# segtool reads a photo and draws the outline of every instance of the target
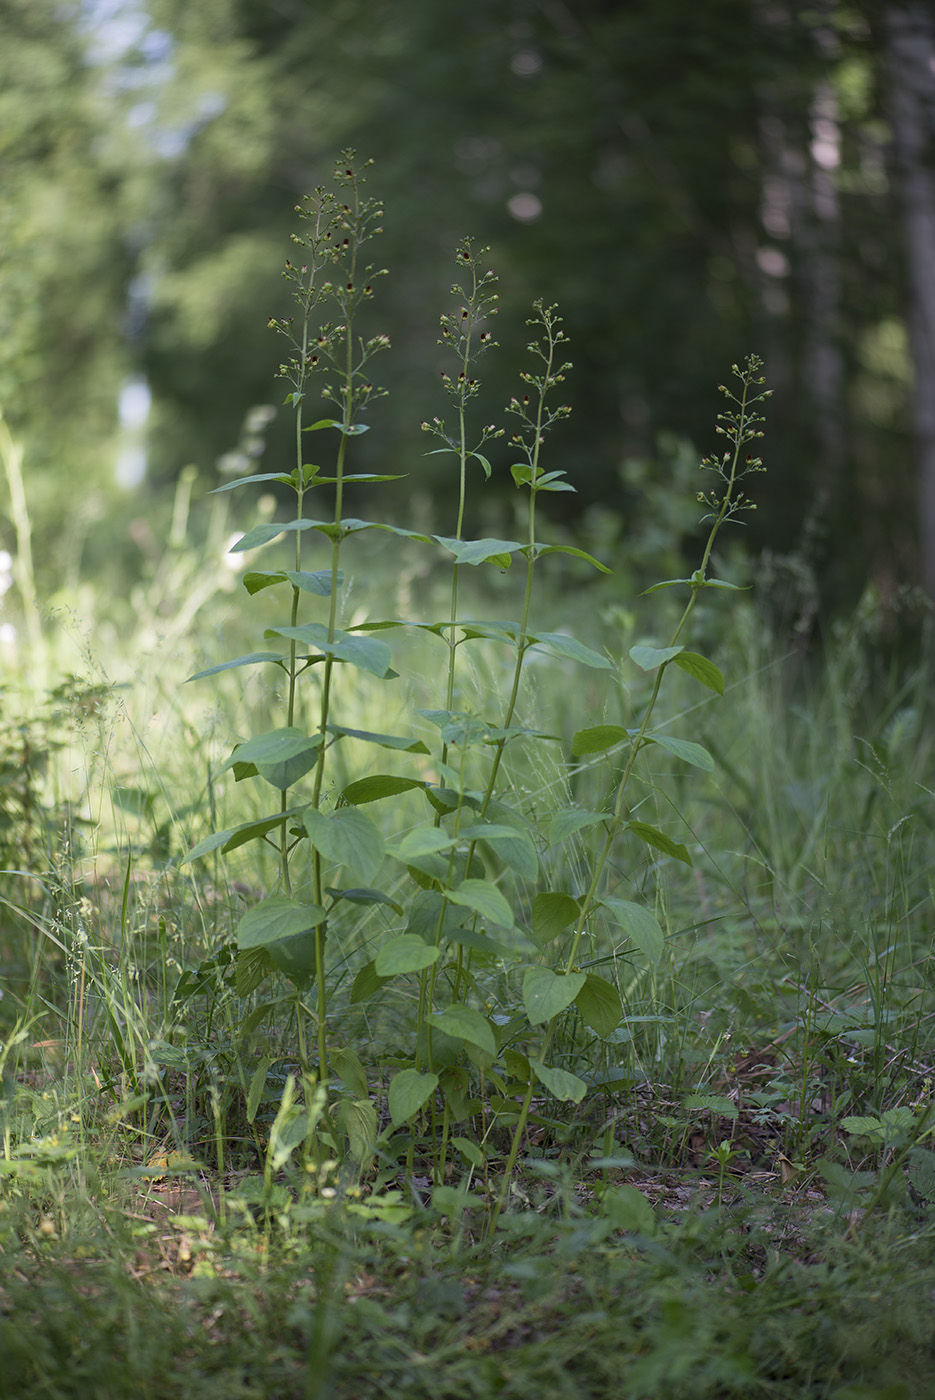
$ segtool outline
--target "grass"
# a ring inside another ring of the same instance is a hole
[[[566,343],[555,308],[537,306],[524,397],[511,401],[513,478],[525,501],[517,540],[463,538],[468,471],[487,472],[498,429],[472,430],[476,357],[490,350],[495,281],[466,242],[443,334],[461,369],[445,380],[457,423],[426,425],[461,479],[454,536],[342,515],[362,409],[379,394],[363,367],[388,341],[350,333],[374,290],[355,259],[383,213],[342,164],[343,202],[319,192],[305,206],[304,265],[287,267],[302,319],[281,319],[298,457],[275,481],[296,495],[295,521],[272,525],[267,511],[230,551],[230,482],[202,517],[185,475],[127,628],[112,649],[33,638],[8,702],[0,743],[0,952],[4,966],[0,1019],[0,1396],[475,1396],[915,1397],[931,1385],[934,1188],[930,662],[887,662],[869,599],[814,658],[784,644],[760,600],[723,589],[720,529],[743,506],[759,381],[751,359],[719,424],[732,450],[705,462],[710,531],[697,572],[634,604],[569,533],[540,538],[537,496],[570,487],[543,463]],[[325,391],[338,418],[304,421],[315,345],[331,368]],[[333,467],[305,464],[304,431],[338,438]],[[306,519],[304,497],[326,484],[334,514]],[[287,567],[258,568],[277,533],[289,537]],[[114,636],[120,608],[100,602],[95,637]],[[279,650],[254,667],[258,619]],[[309,572],[302,549],[309,533],[330,567]],[[341,313],[316,334],[312,314],[331,297]]]
[[[11,1395],[628,1395],[904,1397],[926,1394],[932,1359],[933,1154],[926,1148],[932,1057],[928,672],[920,666],[896,682],[875,672],[876,641],[856,623],[838,634],[822,667],[771,661],[762,619],[750,607],[721,649],[738,681],[719,703],[717,772],[682,803],[696,858],[691,872],[670,861],[653,897],[668,937],[661,965],[614,960],[628,1015],[593,1057],[594,1090],[581,1106],[537,1103],[497,1236],[484,1242],[484,1213],[508,1141],[495,1131],[483,1178],[458,1156],[439,1185],[415,1156],[409,1177],[397,1159],[351,1174],[296,1147],[272,1170],[269,1151],[289,1074],[299,1075],[287,1018],[248,1022],[261,997],[236,998],[223,962],[244,897],[236,886],[269,878],[256,864],[184,878],[166,861],[194,838],[205,795],[190,743],[233,728],[231,715],[186,710],[177,699],[187,657],[174,675],[136,659],[134,688],[100,693],[93,674],[36,725],[31,795],[6,786],[8,800],[32,811],[30,871],[4,909],[3,1199],[0,1208],[0,1391]],[[348,1001],[350,979],[375,933],[351,921],[336,942],[335,1020],[384,1090],[412,1032],[405,1005],[374,1008]],[[557,1063],[579,1064],[583,1027],[569,1023],[556,1044]],[[164,715],[158,768],[147,755],[146,714]],[[561,720],[560,672],[533,676]],[[252,1124],[245,1107],[259,1059],[269,1062]],[[581,800],[603,775],[595,763],[576,775]],[[585,606],[613,643],[614,609]],[[548,767],[523,775],[526,783],[556,781]],[[201,980],[180,1003],[179,975]],[[595,717],[613,701],[593,694]]]

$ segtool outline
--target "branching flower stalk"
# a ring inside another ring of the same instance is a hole
[[[468,458],[473,458],[482,466],[486,480],[491,478],[491,464],[480,449],[490,440],[504,435],[491,424],[484,426],[474,448],[468,448],[467,408],[480,391],[480,383],[474,371],[474,363],[482,353],[497,345],[491,330],[481,328],[497,314],[497,293],[493,290],[498,280],[491,269],[481,274],[478,263],[489,251],[487,247],[474,251],[472,239],[463,239],[456,251],[456,262],[470,277],[469,291],[457,283],[451,286],[451,294],[460,301],[457,311],[443,313],[440,319],[441,333],[438,343],[457,354],[459,368],[455,377],[444,371],[441,376],[445,391],[454,400],[458,414],[456,431],[449,435],[445,420],[435,417],[431,423],[423,421],[422,429],[446,443],[432,453],[454,453],[458,458],[459,488],[455,540],[462,540],[466,502]],[[446,709],[450,712],[454,704],[460,564],[456,558],[452,565],[449,625],[446,638],[449,651],[446,698]],[[447,763],[449,745],[445,740],[442,751],[442,764]]]
[[[761,438],[763,418],[756,406],[770,396],[772,391],[763,389],[762,360],[750,354],[742,367],[731,366],[740,387],[737,394],[724,385],[718,387],[734,406],[719,415],[715,432],[727,438],[730,445],[722,455],[703,458],[700,467],[720,477],[720,484],[698,494],[699,503],[707,506],[711,525],[699,567],[689,579],[668,581],[647,591],[680,584],[689,586],[691,592],[668,645],[674,653],[658,665],[652,690],[639,727],[632,739],[601,851],[598,856],[580,909],[562,972],[567,976],[576,968],[581,943],[597,904],[603,874],[618,834],[626,828],[626,793],[637,757],[649,739],[649,728],[661,687],[663,674],[681,649],[678,642],[694,610],[702,588],[729,586],[707,576],[713,547],[723,525],[746,511],[756,508],[739,485],[748,475],[765,470],[760,456],[744,451],[749,444]],[[536,1081],[531,1077],[515,1128],[503,1176],[501,1192],[488,1225],[488,1237],[493,1235],[506,1200],[521,1143],[525,1132]],[[545,1025],[538,1058],[546,1061],[560,1020],[555,1015]]]
[[[386,392],[374,386],[365,370],[372,356],[390,345],[386,335],[355,339],[354,324],[359,306],[373,296],[373,279],[385,272],[368,265],[360,272],[361,246],[381,231],[382,206],[378,200],[361,198],[362,172],[355,165],[353,151],[344,151],[334,176],[339,195],[320,186],[295,209],[302,221],[312,226],[308,232],[291,235],[307,258],[299,267],[287,260],[284,276],[294,285],[294,296],[302,312],[297,331],[292,318],[269,323],[290,339],[294,351],[278,371],[293,386],[285,401],[294,408],[296,465],[291,477],[297,496],[290,632],[296,633],[303,582],[302,557],[303,519],[304,496],[315,486],[334,485],[333,522],[325,532],[331,544],[327,641],[322,667],[317,758],[314,767],[312,806],[319,808],[325,776],[337,620],[346,458],[350,439],[367,430],[359,416],[370,401]],[[319,477],[320,467],[304,462],[303,433],[334,427],[340,435],[333,478]],[[315,927],[319,1062],[322,1077],[326,1072],[324,945],[325,925]],[[313,375],[326,375],[321,396],[333,402],[340,416],[304,425],[304,405]],[[287,725],[292,728],[296,719],[298,678],[311,662],[298,657],[299,638],[289,637]],[[280,860],[283,890],[291,894],[289,822],[282,822]],[[316,847],[313,851],[313,898],[319,906],[323,895],[321,854]],[[337,307],[338,319],[313,328],[323,302]],[[288,792],[281,791],[281,811],[288,810]]]

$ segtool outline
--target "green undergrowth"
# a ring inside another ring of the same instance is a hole
[[[378,426],[380,389],[370,374],[390,339],[371,322],[381,269],[365,261],[384,215],[350,157],[302,206],[286,277],[294,313],[276,318],[296,460],[224,482],[207,502],[193,501],[194,476],[180,480],[162,552],[133,594],[137,638],[105,655],[79,627],[68,669],[49,634],[43,671],[70,677],[44,692],[26,667],[0,730],[0,1030],[0,1395],[545,1395],[902,1397],[919,1394],[932,1363],[933,1104],[931,665],[889,662],[872,598],[809,656],[771,625],[754,566],[732,550],[727,529],[751,506],[766,395],[756,356],[733,368],[697,485],[703,542],[683,574],[621,598],[620,570],[541,508],[574,486],[549,460],[551,426],[567,416],[568,341],[556,307],[533,308],[526,369],[500,426],[480,407],[482,357],[495,352],[496,277],[469,239],[457,247],[458,280],[439,326],[446,415],[425,418],[423,444],[460,485],[454,519],[402,518],[377,493],[406,493],[395,471],[355,470],[360,439]],[[473,499],[493,470],[510,472],[520,504],[512,534],[469,535]]]

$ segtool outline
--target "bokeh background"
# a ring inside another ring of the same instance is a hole
[[[389,394],[375,405],[359,468],[409,474],[395,509],[444,514],[456,485],[426,452],[419,420],[444,412],[437,335],[461,236],[476,238],[500,277],[499,351],[485,358],[481,421],[498,420],[516,386],[533,299],[559,303],[571,341],[573,415],[556,440],[551,466],[566,469],[579,494],[561,497],[556,530],[626,561],[638,585],[658,576],[658,547],[678,551],[697,539],[694,468],[715,443],[716,386],[750,350],[762,355],[774,394],[747,548],[803,630],[867,594],[917,620],[923,594],[935,592],[935,21],[930,5],[902,0],[629,0],[139,0],[0,0],[0,406],[11,441],[21,450],[40,594],[66,597],[80,577],[100,577],[116,595],[145,568],[150,533],[187,467],[196,504],[218,482],[232,452],[264,453],[264,471],[289,462],[285,412],[254,433],[249,411],[284,397],[274,374],[281,350],[266,321],[290,309],[281,273],[298,198],[326,180],[342,147],[374,159],[368,189],[386,202],[385,232],[374,255],[386,268],[368,330],[389,332],[394,346],[379,367]],[[490,484],[471,498],[486,530],[511,521],[513,490],[504,446]],[[0,494],[0,548],[16,561],[15,508]]]

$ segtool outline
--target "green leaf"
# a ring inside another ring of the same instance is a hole
[[[628,821],[625,826],[642,840],[667,855],[677,859],[691,866],[692,862],[689,854],[685,846],[675,842],[664,833],[649,824],[637,821]]]
[[[346,1047],[332,1050],[329,1057],[331,1067],[357,1099],[363,1100],[369,1096],[369,1090],[366,1075],[362,1062],[353,1049]]]
[[[614,670],[614,665],[610,660],[577,640],[562,633],[538,633],[535,637],[535,645],[555,657],[574,660],[593,669]]]
[[[288,582],[304,591],[317,596],[330,596],[332,577],[330,569],[313,572],[281,570],[277,571],[251,571],[244,574],[242,582],[251,596],[264,589],[282,582]],[[339,571],[338,584],[342,582],[343,576]]]
[[[481,465],[487,480],[491,479],[492,469],[491,464],[485,456],[475,450],[474,452],[467,454],[474,457]]]
[[[680,646],[657,648],[644,645],[630,647],[629,656],[639,668],[645,672],[651,671],[672,660],[685,649]]]
[[[375,960],[371,960],[360,969],[355,977],[351,990],[350,997],[351,1004],[358,1004],[371,998],[390,978],[378,976],[375,969]]]
[[[563,1070],[547,1066],[538,1060],[530,1057],[529,1064],[537,1080],[557,1099],[563,1102],[580,1103],[587,1091],[587,1084],[575,1075]]]
[[[691,578],[681,578],[677,579],[672,579],[659,582],[645,589],[640,596],[646,596],[657,591],[671,587],[680,585],[691,586],[692,582]]]
[[[572,835],[585,828],[605,822],[612,818],[612,813],[588,811],[577,808],[565,808],[556,812],[550,822],[548,839],[551,845],[561,844]]]
[[[353,888],[341,889],[328,887],[325,892],[336,902],[342,900],[363,906],[385,905],[391,908],[398,916],[402,916],[404,911],[401,905],[378,890],[367,888]]]
[[[532,932],[537,941],[544,944],[556,937],[576,920],[580,911],[579,901],[568,894],[560,892],[541,892],[535,896],[532,907]]]
[[[647,735],[647,741],[665,749],[684,761],[700,769],[710,772],[714,771],[714,760],[708,751],[701,745],[669,736],[657,734]]]
[[[267,732],[238,745],[231,756],[217,771],[218,776],[235,765],[253,764],[261,776],[279,791],[289,788],[314,766],[317,761],[321,740],[321,735],[307,736],[298,728],[288,727]]]
[[[353,665],[382,679],[391,676],[391,652],[387,644],[374,637],[357,635],[337,630],[329,640],[329,629],[322,624],[310,623],[295,627],[289,626],[267,629],[266,636],[280,636],[309,645],[322,654]]]
[[[230,547],[229,553],[245,552],[262,546],[277,538],[281,534],[285,532],[302,532],[314,527],[315,522],[303,519],[298,519],[290,522],[280,523],[274,522],[259,524],[249,531]]]
[[[499,823],[488,822],[475,824],[462,828],[459,834],[461,840],[485,842],[520,878],[535,880],[538,874],[539,863],[536,848],[531,836],[526,831]]]
[[[507,929],[514,927],[514,915],[510,905],[502,893],[493,885],[483,880],[470,878],[461,882],[457,889],[445,891],[449,901],[460,906],[470,908],[486,921]]]
[[[293,899],[280,896],[274,896],[263,901],[248,911],[239,922],[237,930],[237,942],[240,950],[265,947],[277,941],[294,935],[307,933],[322,924],[327,917],[325,909],[316,905],[303,905]]]
[[[530,1024],[538,1025],[549,1021],[570,1005],[575,999],[587,980],[584,971],[560,975],[547,967],[530,967],[524,976],[522,992],[524,1004]]]
[[[447,1035],[479,1047],[490,1055],[495,1056],[497,1052],[497,1043],[488,1019],[475,1009],[458,1004],[453,1004],[442,1011],[428,1014],[427,1020]]]
[[[651,1236],[656,1233],[657,1220],[651,1204],[645,1196],[633,1186],[623,1185],[605,1190],[601,1197],[601,1206],[603,1213],[613,1228],[627,1232],[636,1232],[645,1236]]]
[[[364,1167],[369,1166],[372,1160],[379,1129],[377,1114],[374,1106],[369,1097],[365,1096],[356,1099],[344,1098],[338,1107],[337,1118],[338,1127],[347,1135],[348,1153],[351,1160]]]
[[[607,1036],[616,1028],[622,1017],[622,1008],[619,995],[615,987],[596,974],[588,973],[584,985],[575,999],[575,1004],[585,1023],[599,1036]]]
[[[478,565],[484,562],[491,562],[502,568],[509,568],[512,562],[512,552],[520,548],[520,542],[493,538],[465,541],[456,538],[435,535],[436,542],[453,555],[457,564]]]
[[[286,474],[281,473],[260,473],[237,478],[212,489],[208,494],[217,494],[226,492],[246,484],[256,484],[273,481],[288,485],[292,484],[291,474]]]
[[[252,1077],[247,1097],[246,1112],[247,1120],[250,1124],[254,1122],[260,1103],[265,1096],[267,1080],[267,1072],[272,1061],[270,1057],[264,1056],[258,1062]]]
[[[327,731],[337,737],[348,737],[375,744],[388,749],[423,754],[430,752],[423,742],[417,739],[354,729],[335,724],[327,724]]]
[[[271,830],[305,810],[304,805],[268,817],[242,824],[234,828],[215,833],[200,842],[179,859],[178,864],[182,865],[218,850],[225,854],[252,840],[264,838]]]
[[[456,839],[450,836],[445,831],[433,826],[421,826],[407,832],[389,844],[388,853],[394,858],[407,865],[424,856],[431,855],[450,850],[456,843]]]
[[[352,870],[366,883],[374,877],[384,858],[384,844],[382,834],[371,818],[353,806],[343,806],[328,815],[310,806],[304,814],[303,823],[313,847],[329,860]]]
[[[688,1094],[682,1101],[684,1108],[692,1110],[707,1110],[720,1116],[734,1119],[738,1118],[738,1107],[734,1101],[724,1096],[704,1093]]]
[[[572,742],[572,753],[579,758],[588,754],[603,752],[631,738],[628,730],[621,726],[604,724],[587,728],[579,731],[574,736]]]
[[[551,554],[560,553],[583,559],[604,574],[611,574],[613,571],[592,555],[580,549],[565,545],[546,545],[536,546],[538,558]]]
[[[417,789],[425,790],[427,784],[422,781],[385,774],[377,774],[360,779],[346,786],[341,793],[342,800],[353,805],[359,805],[393,796],[397,796],[405,792]]]
[[[377,975],[384,978],[420,971],[436,962],[440,955],[440,949],[426,944],[422,938],[412,934],[404,934],[389,941],[380,949],[374,961],[374,970]]]
[[[282,664],[284,659],[281,652],[262,651],[250,653],[229,661],[212,666],[189,677],[186,683],[209,677],[225,671],[237,668],[270,661]]]
[[[268,953],[276,969],[291,980],[299,989],[306,989],[314,982],[316,970],[316,952],[314,940],[310,939],[305,932],[277,940],[266,945],[264,951]]]
[[[840,1119],[840,1126],[850,1133],[856,1135],[866,1136],[882,1141],[885,1135],[883,1125],[880,1119],[867,1116],[848,1116]]]
[[[676,665],[711,690],[720,695],[724,695],[725,683],[724,678],[718,667],[712,662],[703,656],[694,652],[684,651],[674,659]]]
[[[478,1169],[482,1169],[484,1164],[484,1154],[482,1149],[475,1141],[459,1136],[451,1138],[452,1144],[472,1166]]]
[[[618,926],[644,954],[651,963],[656,964],[662,959],[664,945],[664,937],[662,929],[656,917],[642,905],[607,895],[601,902],[612,914]]]
[[[388,1105],[393,1126],[398,1127],[415,1116],[436,1090],[438,1086],[438,1076],[433,1073],[421,1073],[414,1069],[405,1069],[396,1074],[390,1084],[388,1094]]]

